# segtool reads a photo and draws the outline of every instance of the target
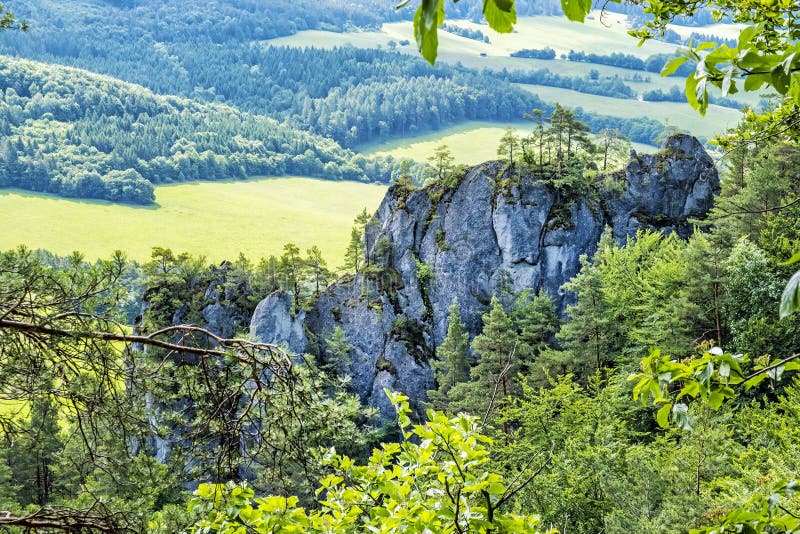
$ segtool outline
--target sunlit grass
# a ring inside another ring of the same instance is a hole
[[[361,152],[370,155],[390,155],[396,158],[407,158],[424,163],[439,145],[445,144],[449,147],[457,163],[466,164],[477,164],[489,160],[497,159],[497,148],[507,126],[512,126],[519,135],[527,135],[533,126],[528,122],[519,122],[510,124],[476,121],[470,121],[459,125],[423,134],[360,147]],[[632,147],[642,154],[657,151],[655,146],[634,143]]]
[[[240,252],[253,259],[281,253],[283,243],[294,242],[304,251],[313,245],[318,245],[332,267],[341,264],[354,217],[364,208],[374,212],[385,192],[385,186],[348,182],[336,182],[297,177],[284,177],[232,182],[204,182],[156,187],[156,206],[141,207],[98,201],[70,200],[48,195],[12,190],[0,190],[0,213],[4,222],[0,227],[0,248],[8,249],[23,243],[30,248],[43,248],[63,255],[78,249],[91,259],[109,256],[114,249],[121,249],[135,260],[149,259],[152,247],[159,246],[206,256],[211,261],[236,258]]]

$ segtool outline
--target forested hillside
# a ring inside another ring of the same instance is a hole
[[[240,107],[194,99],[158,96],[144,88],[78,70],[8,58],[0,71],[0,85],[3,89],[2,131],[6,134],[0,180],[3,185],[70,196],[146,203],[152,201],[152,184],[201,179],[242,178],[259,175],[299,174],[324,178],[387,182],[398,173],[396,162],[367,159],[344,148],[374,138],[411,133],[469,119],[516,120],[533,109],[552,110],[534,95],[489,74],[448,67],[433,69],[421,60],[396,53],[348,48],[329,50],[257,47],[249,54],[252,65],[236,63],[222,74],[216,66],[226,62],[225,56],[207,56],[192,72],[213,77]],[[632,120],[581,112],[577,114],[595,131],[614,127],[636,141],[651,142],[664,128],[654,120]]]
[[[259,175],[297,174],[335,179],[389,181],[393,166],[369,160],[342,148],[334,141],[302,131],[267,117],[244,112],[226,105],[202,103],[176,97],[158,96],[141,87],[74,69],[6,58],[0,68],[0,85],[3,89],[0,128],[3,133],[0,184],[38,191],[54,192],[66,196],[97,198],[145,203],[153,201],[152,184],[201,179],[208,180],[228,179]]]
[[[518,119],[535,101],[521,91],[513,91],[507,104],[490,97],[489,90],[498,81],[448,69],[432,69],[419,59],[376,51],[340,51],[330,52],[271,49],[262,41],[306,28],[341,28],[354,24],[369,26],[391,19],[394,9],[367,2],[369,7],[331,2],[333,9],[321,9],[314,3],[265,5],[210,1],[196,5],[186,14],[183,2],[141,2],[119,6],[75,4],[71,9],[61,3],[38,2],[19,6],[18,15],[29,19],[32,29],[28,35],[0,35],[0,51],[28,58],[76,66],[134,82],[161,93],[229,103],[245,111],[298,120],[298,124],[349,145],[383,135],[430,128],[462,118]],[[375,109],[383,102],[391,103],[392,109]],[[464,97],[447,98],[454,93]]]
[[[299,27],[276,15],[285,5],[254,13],[225,2],[209,1],[206,10],[196,12],[201,24],[187,24],[188,17],[172,3],[139,2],[135,9],[77,4],[72,11],[62,3],[38,2],[20,7],[20,15],[30,16],[31,31],[24,35],[5,33],[0,36],[0,51],[32,59],[76,66],[143,85],[158,93],[231,104],[239,109],[289,121],[299,128],[330,137],[347,147],[392,135],[404,135],[470,119],[518,120],[533,108],[550,109],[536,97],[507,83],[503,75],[443,65],[434,69],[418,58],[384,50],[325,50],[270,47],[264,40],[305,28],[326,27],[319,17],[339,21],[339,27],[347,20],[366,25],[391,18],[381,10],[382,3],[369,3],[369,8],[350,3],[344,12],[319,10]],[[624,134],[639,142],[651,143],[661,130],[658,123],[647,124],[646,133],[636,131],[634,121],[618,121]],[[597,131],[607,126],[608,119],[588,114],[582,119]],[[309,7],[302,3],[291,12],[300,19]],[[246,17],[240,28],[234,22]],[[350,12],[360,14],[348,19]]]

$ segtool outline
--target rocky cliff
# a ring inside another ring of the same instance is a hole
[[[377,213],[376,229],[367,233],[365,258],[373,268],[333,284],[304,317],[289,317],[288,306],[271,306],[265,301],[251,323],[251,332],[265,341],[286,342],[295,350],[313,350],[324,360],[333,358],[325,342],[337,325],[343,329],[352,347],[349,357],[337,364],[352,376],[352,387],[365,403],[377,407],[387,416],[392,415],[383,387],[405,392],[417,407],[435,383],[430,361],[446,333],[448,306],[458,297],[462,318],[473,336],[481,330],[481,315],[502,283],[516,290],[548,291],[562,309],[570,298],[560,287],[578,272],[580,255],[592,255],[606,226],[620,243],[643,226],[689,235],[692,218],[700,218],[710,209],[720,185],[714,163],[695,138],[681,135],[670,137],[658,155],[638,155],[633,152],[626,169],[607,178],[612,185],[578,197],[561,194],[537,175],[517,176],[497,161],[470,168],[452,189],[424,188],[409,194],[390,188]],[[298,333],[298,319],[305,324],[308,340]],[[273,305],[281,299],[271,296]]]

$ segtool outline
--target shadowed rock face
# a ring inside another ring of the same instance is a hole
[[[688,219],[702,217],[711,207],[720,182],[712,160],[694,137],[679,135],[668,138],[660,154],[637,156],[633,151],[627,168],[612,177],[623,185],[619,193],[603,193],[597,198],[563,199],[535,176],[522,176],[509,186],[501,163],[488,163],[471,168],[455,188],[445,191],[419,190],[404,198],[390,188],[377,213],[379,231],[368,240],[372,245],[365,255],[368,261],[381,265],[380,275],[359,275],[338,281],[325,292],[305,318],[305,327],[323,359],[328,359],[325,342],[338,324],[345,332],[352,347],[347,367],[352,379],[352,388],[366,404],[378,407],[385,416],[394,416],[382,389],[386,387],[406,393],[418,411],[428,389],[434,388],[434,376],[429,361],[446,334],[448,306],[458,297],[462,319],[473,337],[481,330],[481,315],[502,283],[516,290],[548,291],[562,311],[570,298],[560,288],[578,272],[581,254],[592,255],[605,228],[609,226],[616,241],[622,242],[641,228],[654,228],[687,236],[692,229]],[[265,341],[290,343],[263,323],[254,333]],[[275,319],[274,324],[289,324],[288,320]],[[296,337],[293,348],[300,350]]]
[[[266,343],[272,343],[285,344],[290,351],[296,354],[305,353],[308,343],[303,326],[305,312],[301,311],[296,315],[292,315],[292,299],[290,293],[279,291],[271,294],[261,301],[256,307],[250,323],[250,335]]]

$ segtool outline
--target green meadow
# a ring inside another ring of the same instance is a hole
[[[374,212],[385,192],[385,186],[348,182],[333,182],[300,177],[283,177],[241,181],[191,183],[156,187],[156,206],[141,207],[98,201],[74,200],[16,190],[0,190],[0,212],[5,223],[0,226],[0,249],[8,249],[23,243],[30,248],[43,248],[59,254],[81,251],[90,259],[107,257],[114,249],[121,249],[135,260],[149,259],[152,246],[160,246],[205,255],[210,262],[236,258],[240,252],[254,260],[281,252],[283,244],[292,241],[304,251],[313,245],[318,245],[331,267],[341,265],[354,217],[364,208]]]
[[[651,41],[638,48],[635,40],[626,34],[627,29],[622,15],[607,13],[601,22],[599,12],[595,12],[584,24],[572,23],[562,16],[543,16],[521,17],[513,34],[498,34],[486,26],[463,20],[448,20],[449,24],[481,30],[491,39],[489,44],[441,31],[439,38],[439,59],[449,62],[462,55],[507,56],[518,49],[551,47],[558,53],[566,53],[571,49],[604,54],[623,51],[643,58],[656,53],[673,53],[676,45],[658,41]],[[293,35],[270,40],[266,43],[282,46],[329,48],[337,46],[351,46],[368,48],[387,47],[390,42],[411,41],[410,45],[398,49],[416,54],[412,21],[385,23],[379,31],[340,33],[316,30],[301,31]]]
[[[513,127],[519,135],[527,135],[531,130],[531,124],[527,122],[508,124],[479,121],[469,121],[458,125],[410,137],[361,146],[359,150],[362,154],[382,156],[389,155],[401,159],[405,158],[425,162],[438,146],[445,144],[449,147],[457,163],[470,165],[496,159],[500,139],[508,126]],[[655,146],[632,143],[633,148],[642,153],[650,153],[657,150]]]
[[[486,26],[463,20],[448,20],[449,24],[480,30],[490,38],[491,43],[484,43],[442,31],[439,36],[439,61],[455,64],[459,63],[469,68],[499,70],[528,70],[546,69],[564,76],[585,76],[593,69],[604,77],[619,76],[640,94],[655,89],[667,91],[676,85],[681,86],[683,80],[679,78],[662,78],[658,74],[596,64],[563,60],[559,56],[573,49],[589,53],[606,54],[620,52],[644,58],[657,53],[674,54],[678,45],[657,41],[648,41],[638,48],[636,40],[626,34],[628,30],[624,15],[594,11],[584,24],[572,23],[562,16],[545,16],[521,17],[513,34],[497,34]],[[392,42],[398,51],[413,55],[419,55],[414,42],[412,22],[385,23],[379,31],[339,33],[315,30],[302,31],[290,36],[268,40],[265,44],[284,46],[328,48],[347,46],[362,48],[388,48]],[[565,94],[564,97],[550,100],[604,114],[617,114],[620,104],[618,99],[612,99],[612,108],[606,100],[596,100],[587,95],[579,103],[577,96]],[[728,38],[738,35],[738,25],[716,24],[703,27],[687,27],[672,25],[673,29],[685,37],[695,32]],[[510,57],[511,53],[524,48],[541,48],[551,47],[557,52],[557,59],[547,60]],[[740,101],[755,106],[761,97],[756,93],[736,96]],[[632,77],[637,73],[648,81],[631,82]],[[549,87],[551,91],[569,93],[570,91]],[[668,107],[676,103],[665,102],[660,107]],[[398,45],[402,41],[411,41],[406,46]],[[697,135],[711,137],[698,131]],[[649,116],[649,110],[645,109],[645,116]],[[679,114],[686,115],[683,108]]]
[[[653,102],[628,99],[623,100],[611,97],[592,95],[565,89],[525,84],[516,85],[538,95],[544,101],[553,103],[557,102],[568,107],[582,107],[587,110],[624,118],[650,118],[680,129],[696,136],[708,139],[735,126],[742,116],[738,110],[710,104],[707,116],[702,116],[686,102]]]

